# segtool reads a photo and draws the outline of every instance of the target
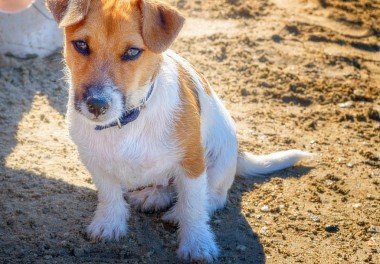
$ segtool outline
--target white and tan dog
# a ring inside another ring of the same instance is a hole
[[[175,204],[164,216],[164,220],[175,222],[179,224],[179,257],[189,260],[211,261],[218,256],[219,250],[208,222],[210,215],[226,203],[227,195],[236,174],[249,176],[270,173],[290,166],[309,154],[296,150],[285,151],[265,156],[254,156],[249,153],[238,154],[238,146],[233,120],[205,79],[185,60],[168,49],[182,28],[185,19],[175,10],[165,4],[144,0],[47,0],[48,7],[65,33],[64,55],[68,68],[70,87],[67,117],[71,136],[78,148],[81,159],[91,174],[98,191],[99,203],[93,220],[87,229],[91,237],[97,239],[117,239],[127,233],[127,222],[129,215],[129,208],[122,194],[127,190],[130,203],[144,211],[166,209],[176,200]]]

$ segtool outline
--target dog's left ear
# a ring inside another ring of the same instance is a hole
[[[185,19],[177,10],[165,4],[148,0],[137,0],[138,4],[141,11],[142,17],[142,35],[145,45],[151,50],[156,53],[160,53],[168,49],[175,39],[179,33],[183,26]]]

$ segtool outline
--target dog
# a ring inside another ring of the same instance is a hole
[[[163,216],[164,220],[178,224],[178,256],[183,260],[211,262],[219,256],[219,250],[208,221],[214,211],[223,208],[226,203],[227,195],[236,175],[250,176],[267,174],[291,166],[302,158],[310,157],[309,153],[298,150],[290,150],[261,156],[239,151],[234,123],[228,112],[206,79],[184,59],[169,49],[184,24],[185,19],[177,10],[165,4],[149,0],[47,0],[47,6],[60,27],[64,29],[64,54],[69,82],[69,95],[67,117],[70,134],[78,149],[81,160],[91,174],[98,191],[98,203],[95,215],[87,230],[91,239],[118,239],[127,234],[127,221],[130,214],[129,206],[124,198],[126,191],[129,203],[143,211],[155,211],[170,208]]]

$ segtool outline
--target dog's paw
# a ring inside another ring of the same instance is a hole
[[[171,191],[172,187],[167,186],[165,187],[146,187],[141,190],[130,192],[128,195],[129,199],[129,203],[134,207],[144,212],[150,212],[163,210],[169,207],[172,203],[174,198],[174,194],[172,190]]]
[[[219,249],[215,241],[212,232],[207,230],[201,234],[194,236],[194,234],[189,234],[187,238],[183,238],[180,243],[179,248],[177,251],[178,256],[182,259],[186,261],[203,262],[211,262],[217,259],[219,255]]]
[[[87,228],[87,232],[92,240],[97,241],[104,239],[105,240],[118,240],[123,237],[127,235],[127,226],[128,210],[125,205],[116,206],[103,208],[97,210],[93,219],[91,223]]]
[[[176,208],[174,205],[171,209],[164,213],[163,217],[162,215],[162,220],[165,222],[167,222],[174,225],[178,225],[179,221],[178,216],[177,218]]]
[[[123,237],[126,236],[127,232],[127,225],[125,220],[123,221],[111,221],[109,222],[105,219],[94,219],[88,227],[87,230],[88,234],[93,241],[106,240],[118,240]]]

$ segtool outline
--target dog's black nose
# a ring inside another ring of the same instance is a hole
[[[105,98],[93,97],[89,97],[86,102],[89,112],[93,114],[97,117],[105,113],[110,106],[108,100],[105,99]]]

